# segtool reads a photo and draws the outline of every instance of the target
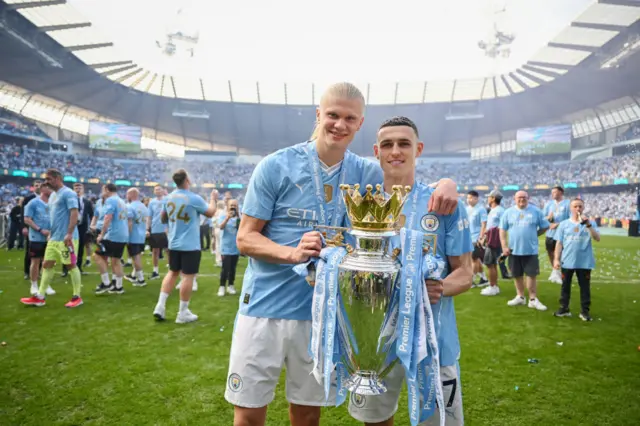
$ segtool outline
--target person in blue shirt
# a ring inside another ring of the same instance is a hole
[[[503,197],[502,193],[496,190],[492,190],[488,196],[488,201],[491,209],[487,217],[486,230],[482,237],[485,241],[486,247],[483,263],[487,268],[489,272],[489,282],[490,286],[481,291],[481,295],[488,296],[495,296],[499,294],[500,290],[498,284],[498,274],[497,267],[500,262],[500,258],[502,254],[502,248],[500,243],[499,226],[501,218],[505,211],[501,204]]]
[[[402,210],[403,227],[424,232],[423,249],[446,260],[445,278],[441,281],[425,280],[434,316],[440,318],[441,327],[436,327],[436,331],[440,353],[441,376],[445,400],[450,402],[447,406],[447,426],[463,425],[461,386],[459,379],[459,365],[460,347],[453,301],[453,297],[470,289],[473,282],[473,272],[471,255],[473,248],[467,210],[460,204],[452,215],[442,215],[426,211],[426,206],[435,189],[415,180],[416,158],[421,155],[424,145],[419,139],[418,129],[413,121],[406,117],[394,117],[384,122],[379,128],[374,153],[384,173],[384,192],[390,194],[393,186],[397,185],[413,187]],[[351,397],[348,409],[352,417],[367,424],[392,425],[394,415],[398,407],[398,400],[404,379],[404,369],[397,365],[385,379],[388,391],[379,396]],[[391,242],[391,248],[400,247],[400,236],[395,236]],[[438,424],[437,416],[432,416],[426,424]],[[415,202],[413,197],[417,191],[418,196]]]
[[[56,169],[48,169],[45,174],[45,183],[54,191],[51,195],[48,203],[51,226],[50,233],[47,239],[47,246],[45,250],[41,283],[37,294],[31,297],[20,299],[23,304],[40,307],[45,305],[45,292],[52,282],[54,275],[53,269],[57,262],[67,266],[68,273],[71,279],[73,294],[72,298],[64,307],[75,308],[83,304],[81,296],[81,274],[76,264],[77,260],[76,255],[79,239],[77,226],[78,216],[78,196],[69,188],[64,186],[62,173]]]
[[[551,196],[552,200],[546,203],[543,209],[543,213],[550,224],[550,226],[546,233],[545,246],[551,266],[553,267],[556,242],[555,238],[556,229],[560,223],[570,217],[570,203],[568,199],[564,199],[564,188],[560,186],[554,186],[551,191]],[[559,270],[552,269],[551,276],[547,279],[551,282],[558,284],[562,284],[562,278]]]
[[[158,265],[162,250],[168,249],[167,226],[161,222],[161,215],[166,202],[165,195],[165,189],[158,184],[154,189],[155,198],[150,201],[148,206],[149,214],[147,221],[147,236],[149,239],[149,244],[152,249],[153,271],[150,280],[160,278]]]
[[[225,295],[225,286],[227,294],[235,295],[236,291],[234,286],[236,273],[236,269],[240,254],[237,246],[236,239],[240,223],[240,215],[238,207],[238,201],[234,199],[230,199],[227,204],[226,213],[219,218],[220,224],[218,225],[222,233],[220,250],[222,258],[222,267],[220,279],[220,286],[217,295],[221,297]]]
[[[158,301],[153,312],[154,317],[159,321],[164,321],[166,310],[166,301],[176,285],[177,279],[181,276],[179,311],[175,322],[181,324],[195,321],[199,318],[189,310],[189,303],[192,293],[194,280],[199,271],[201,252],[199,214],[210,218],[215,214],[218,192],[214,189],[211,193],[208,205],[200,195],[190,191],[191,184],[188,173],[182,168],[173,173],[172,179],[177,188],[167,196],[162,213],[162,222],[168,224],[169,271],[164,278]]]
[[[538,236],[543,234],[549,227],[549,223],[539,208],[529,204],[529,197],[526,191],[518,191],[515,195],[515,206],[511,207],[504,212],[500,222],[500,238],[504,257],[509,256],[509,268],[515,281],[517,296],[506,304],[510,306],[525,305],[526,301],[524,294],[525,288],[525,281],[524,276],[526,276],[526,284],[529,294],[529,300],[528,307],[543,311],[547,309],[537,298],[537,286],[536,279],[539,274],[538,243]]]
[[[39,196],[31,200],[26,206],[24,212],[24,223],[28,228],[28,232],[30,267],[29,274],[31,282],[31,294],[34,295],[38,292],[38,277],[42,260],[46,251],[47,239],[50,234],[51,225],[48,204],[49,198],[51,194],[51,188],[47,185],[40,184],[38,192]],[[53,295],[56,293],[49,285],[45,291],[46,295]]]
[[[479,196],[478,191],[472,190],[467,193],[467,203],[468,205],[466,210],[469,222],[469,227],[474,248],[472,256],[474,278],[479,280],[477,287],[483,287],[487,285],[488,281],[483,269],[482,260],[485,254],[485,250],[483,245],[483,241],[480,237],[485,233],[487,221],[487,212],[484,206],[478,202]]]
[[[126,196],[129,203],[127,207],[127,211],[129,234],[129,240],[127,248],[128,253],[132,258],[134,267],[133,273],[124,277],[135,286],[142,287],[146,286],[142,263],[142,258],[141,256],[144,251],[146,235],[146,225],[149,214],[148,209],[139,199],[141,194],[137,188],[130,188],[127,192]]]
[[[554,255],[554,266],[555,270],[561,271],[562,281],[560,308],[553,314],[558,317],[571,316],[569,307],[571,292],[571,284],[574,273],[576,275],[580,289],[581,312],[579,316],[583,321],[591,321],[590,310],[591,301],[590,292],[590,284],[591,272],[595,267],[595,260],[592,247],[592,240],[600,242],[600,235],[596,223],[584,215],[584,202],[577,198],[570,202],[571,218],[560,223],[556,230],[554,237],[557,242]]]
[[[249,256],[249,266],[245,272],[232,341],[225,399],[234,406],[234,424],[265,425],[268,406],[273,399],[282,368],[286,367],[286,396],[289,403],[289,415],[292,426],[319,425],[321,407],[335,403],[325,399],[324,390],[310,373],[314,363],[308,352],[311,333],[311,310],[313,291],[305,279],[296,273],[292,267],[319,255],[322,245],[322,237],[316,226],[342,226],[345,216],[339,185],[343,183],[378,184],[382,182],[382,172],[379,165],[354,155],[346,150],[364,121],[364,97],[354,84],[338,83],[329,87],[322,97],[316,112],[316,127],[310,140],[275,152],[265,157],[256,167],[251,177],[244,202],[237,244],[241,254]],[[440,213],[452,213],[457,207],[457,187],[454,181],[442,179],[429,202],[429,208]]]
[[[129,240],[129,230],[126,203],[117,195],[117,186],[111,183],[104,186],[105,194],[105,199],[103,207],[105,216],[102,230],[97,237],[96,263],[103,264],[98,268],[106,270],[108,262],[110,262],[115,282],[104,282],[104,278],[95,291],[96,294],[102,294],[106,293],[115,294],[124,294],[123,281],[124,272],[121,261],[124,249]]]

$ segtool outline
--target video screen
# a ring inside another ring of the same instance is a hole
[[[89,148],[94,149],[123,152],[138,153],[141,151],[141,139],[142,131],[140,127],[121,124],[100,122],[90,122],[89,131]]]
[[[561,125],[531,128],[518,129],[516,137],[516,155],[521,156],[553,154],[567,153],[571,151],[572,130],[572,126],[570,125]]]

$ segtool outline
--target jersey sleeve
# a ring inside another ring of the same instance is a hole
[[[562,221],[556,229],[553,239],[562,243],[564,230],[566,226],[566,224],[565,226],[566,221]]]
[[[508,210],[505,210],[502,214],[500,221],[499,228],[506,231],[507,230],[509,229],[508,216]]]
[[[538,209],[538,226],[540,230],[545,230],[549,228],[550,227],[550,223],[549,222],[546,218],[543,212]]]
[[[480,211],[481,222],[487,222],[488,220],[488,216],[487,212],[485,208],[482,208]]]
[[[191,201],[191,204],[199,214],[203,214],[207,211],[208,207],[208,206],[203,197],[197,194],[192,194],[190,198],[191,198],[190,203]]]
[[[545,217],[549,215],[550,207],[551,207],[550,203],[547,202],[544,206],[542,210],[542,212]]]
[[[26,206],[24,212],[24,218],[29,217],[33,218],[33,214],[34,214],[33,210],[33,206],[36,204],[34,203],[29,202]]]
[[[464,209],[459,202],[458,206],[453,214],[445,217],[445,248],[447,256],[458,256],[472,251],[471,233],[470,233],[468,217],[465,209]]]
[[[595,221],[591,220],[590,223],[591,224],[593,229],[596,233],[600,234],[600,233],[597,223]]]
[[[104,204],[104,207],[105,215],[111,214],[114,215],[117,213],[117,202],[112,198],[108,198]]]
[[[279,173],[278,166],[275,162],[273,157],[269,156],[262,160],[255,169],[250,179],[243,208],[243,213],[261,220],[271,220],[277,199],[278,193],[277,189],[279,185],[277,181]]]
[[[66,206],[69,210],[74,209],[78,209],[79,207],[78,202],[78,198],[75,192],[69,191],[67,191],[65,195],[65,204]]]

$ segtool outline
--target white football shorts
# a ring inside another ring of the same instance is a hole
[[[286,398],[290,403],[309,406],[335,406],[335,377],[333,378],[329,400],[325,400],[324,387],[318,383],[312,374],[313,362],[308,353],[311,334],[311,321],[278,319],[252,317],[238,314],[233,333],[225,395],[225,399],[233,405],[249,408],[257,408],[267,406],[274,398],[276,386],[279,380],[282,368],[286,367]]]
[[[350,394],[348,410],[351,416],[360,421],[370,423],[374,423],[386,421],[394,415],[398,409],[398,401],[404,380],[404,368],[398,363],[385,379],[388,391],[381,395],[365,396]],[[441,367],[440,374],[443,386],[443,392],[445,407],[446,426],[460,426],[464,424],[461,386],[459,378],[459,365]],[[439,426],[439,417],[437,409],[432,416],[419,425],[423,426]]]

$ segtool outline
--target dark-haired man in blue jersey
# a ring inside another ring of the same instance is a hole
[[[176,285],[176,281],[182,274],[182,280],[180,286],[180,303],[176,323],[181,324],[195,321],[199,318],[188,309],[193,287],[194,280],[199,271],[201,252],[199,214],[211,218],[215,213],[218,194],[217,189],[211,192],[209,204],[208,205],[200,195],[190,191],[191,182],[187,173],[184,169],[179,169],[173,175],[173,180],[178,188],[168,195],[162,211],[162,222],[168,224],[169,271],[163,280],[162,286],[158,301],[153,313],[154,317],[160,321],[165,320],[166,301]]]
[[[419,139],[418,128],[408,117],[395,117],[386,121],[380,126],[374,151],[384,173],[384,191],[391,194],[391,188],[396,185],[413,187],[403,207],[401,223],[406,228],[423,232],[423,250],[441,257],[447,263],[442,281],[426,280],[426,285],[434,317],[439,318],[440,326],[436,326],[440,363],[440,377],[443,386],[447,426],[458,426],[463,424],[462,400],[458,361],[460,354],[460,349],[453,297],[470,289],[473,282],[473,272],[471,254],[473,250],[472,239],[466,209],[460,204],[451,215],[441,215],[434,212],[428,212],[426,207],[434,192],[433,188],[415,180],[416,158],[422,153],[424,145]],[[398,364],[386,378],[387,392],[378,396],[351,396],[348,410],[352,416],[368,425],[391,426],[398,407],[398,400],[405,375],[404,369]],[[435,415],[422,424],[439,425],[439,416]],[[392,238],[391,248],[400,247],[400,236]]]
[[[310,375],[314,363],[308,353],[311,328],[311,309],[313,289],[293,270],[294,266],[320,254],[322,234],[313,229],[317,226],[343,226],[345,214],[339,188],[340,184],[377,184],[383,182],[380,166],[357,156],[346,150],[364,121],[364,97],[356,87],[349,83],[339,83],[331,86],[323,96],[317,111],[316,129],[310,141],[279,150],[263,159],[254,170],[247,190],[237,242],[240,253],[251,257],[245,273],[239,309],[234,329],[225,399],[235,406],[234,425],[264,426],[268,405],[273,399],[282,368],[286,367],[286,397],[290,404],[289,415],[292,426],[318,426],[320,417],[320,407],[334,404],[325,400],[323,387]],[[454,211],[457,205],[457,186],[452,180],[442,180],[430,202],[430,207],[439,212]]]

